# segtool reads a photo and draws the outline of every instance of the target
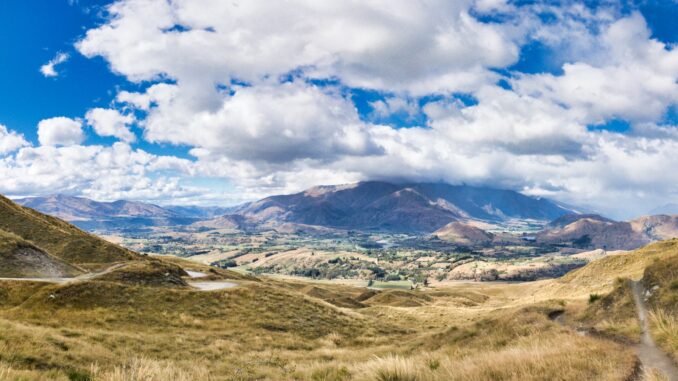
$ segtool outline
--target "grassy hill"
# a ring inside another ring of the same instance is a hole
[[[58,219],[18,205],[5,197],[0,196],[0,230],[11,233],[43,251],[69,264],[89,269],[96,269],[104,267],[111,263],[135,259],[139,256],[126,249],[84,232],[70,224]]]
[[[46,253],[36,246],[14,234],[0,230],[0,277],[18,277],[22,278],[39,277],[71,277],[82,273],[81,270],[62,261]]]

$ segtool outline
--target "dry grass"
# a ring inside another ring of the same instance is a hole
[[[631,353],[619,352],[619,348],[610,347],[608,343],[592,340],[559,335],[543,340],[536,337],[532,338],[533,342],[521,342],[496,350],[484,350],[469,354],[461,350],[442,356],[437,353],[427,353],[410,357],[394,355],[372,359],[368,362],[357,367],[357,380],[404,381],[505,380],[583,380],[587,379],[606,380],[621,380],[628,376],[632,370],[633,357]],[[619,368],[620,360],[627,361],[627,366]],[[606,358],[605,354],[611,350],[612,356]]]
[[[122,365],[114,367],[112,370],[106,371],[101,370],[96,364],[91,367],[90,376],[93,380],[100,381],[165,381],[169,380],[176,381],[209,381],[213,379],[210,375],[207,369],[199,366],[193,366],[188,369],[182,369],[177,367],[174,363],[166,361],[158,361],[146,358],[132,358]]]
[[[652,368],[648,369],[644,368],[643,370],[643,374],[642,381],[669,381],[668,377],[667,377],[660,371],[656,369]]]
[[[555,309],[586,307],[588,294],[604,288],[613,289],[605,275],[597,286],[592,276],[579,274],[569,280],[547,281],[524,284],[460,284],[429,291],[396,293],[386,292],[375,298],[374,292],[342,285],[274,280],[241,281],[238,288],[204,293],[185,288],[151,287],[127,284],[122,281],[92,281],[62,285],[19,285],[0,282],[0,296],[9,295],[11,300],[0,304],[0,368],[10,380],[68,379],[69,372],[86,375],[93,380],[161,380],[168,379],[349,381],[354,380],[578,380],[624,380],[634,371],[636,357],[624,346],[609,340],[583,336],[546,318]],[[611,300],[623,308],[628,296],[622,288]],[[662,316],[656,326],[673,333],[670,319]],[[564,290],[565,301],[548,301],[559,296],[557,289]],[[625,324],[623,320],[600,323],[618,327]],[[625,309],[609,310],[620,315]]]
[[[671,354],[676,361],[678,361],[678,320],[675,315],[670,314],[663,309],[655,309],[650,312],[650,323],[652,334],[658,344],[666,351]]]

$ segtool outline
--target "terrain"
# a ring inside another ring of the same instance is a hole
[[[92,256],[101,266],[63,282],[24,280],[0,280],[0,380],[390,380],[585,380],[663,379],[655,363],[641,361],[634,343],[639,342],[641,330],[630,290],[631,280],[642,284],[651,333],[662,352],[676,357],[676,317],[678,240],[659,242],[633,252],[604,256],[560,278],[534,282],[494,283],[445,281],[411,290],[386,289],[382,290],[304,278],[243,275],[176,257],[139,255],[80,232],[72,226],[6,202],[1,217],[13,216],[15,224],[39,227],[63,239],[90,237],[93,247],[111,247],[130,256],[104,261],[97,249],[72,257],[55,257],[65,262],[92,263],[81,256]],[[226,280],[234,286],[208,292],[192,286],[195,276],[205,282]],[[18,233],[13,240],[52,255],[56,253]],[[45,234],[31,236],[59,249]]]
[[[678,237],[678,216],[661,215],[645,216],[629,221],[614,221],[598,215],[567,215],[553,221],[542,231],[536,234],[536,241],[545,244],[558,245],[567,244],[571,246],[583,248],[599,248],[613,250],[630,250],[638,248],[651,242]]]
[[[101,202],[79,197],[58,194],[44,197],[31,197],[13,200],[18,204],[34,209],[46,214],[68,221],[86,230],[128,230],[141,229],[151,226],[176,226],[187,225],[203,219],[213,218],[229,211],[229,208],[188,206],[160,206],[147,203],[123,200],[108,202]]]
[[[380,231],[395,233],[430,233],[454,221],[480,221],[503,223],[513,220],[536,221],[548,221],[574,211],[547,199],[529,197],[514,191],[460,185],[456,186],[443,183],[422,183],[400,184],[372,181],[336,186],[318,186],[296,194],[273,196],[237,207],[229,214],[240,217],[239,227],[252,225],[270,228],[284,223],[349,230]],[[222,227],[217,219],[213,226]]]

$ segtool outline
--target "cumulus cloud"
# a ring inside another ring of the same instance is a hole
[[[563,66],[564,75],[545,74],[521,76],[512,83],[519,93],[547,99],[567,106],[580,114],[580,122],[585,123],[600,123],[610,118],[620,118],[638,122],[658,121],[669,106],[676,103],[678,95],[678,50],[650,37],[650,32],[642,15],[636,13],[616,21],[603,30],[597,39],[598,53],[590,57],[582,57],[579,62],[568,63]]]
[[[118,110],[112,109],[95,108],[88,111],[85,116],[88,125],[92,126],[97,134],[104,137],[110,136],[115,137],[125,142],[134,142],[137,138],[128,127],[135,121],[134,115],[122,115]]]
[[[29,144],[22,135],[17,133],[14,131],[8,130],[6,126],[0,124],[0,155],[8,154],[22,147],[30,145]]]
[[[353,104],[339,95],[302,82],[292,82],[273,86],[242,87],[232,96],[225,98],[220,106],[213,111],[192,109],[178,91],[174,92],[167,87],[160,97],[151,95],[155,105],[143,123],[146,138],[151,141],[190,145],[202,148],[214,154],[224,154],[236,159],[281,163],[304,158],[327,159],[341,155],[369,155],[379,153],[379,148],[371,139]],[[139,100],[144,95],[135,95],[132,99]],[[130,99],[131,94],[125,94],[124,99]]]
[[[67,193],[78,193],[100,200],[131,199],[159,200],[176,197],[196,196],[209,190],[181,186],[179,176],[190,176],[194,170],[190,161],[169,156],[157,156],[138,149],[133,149],[126,143],[118,142],[109,147],[95,145],[91,146],[74,145],[59,147],[53,146],[25,147],[20,149],[13,155],[0,159],[0,175],[3,179],[0,189],[1,194],[30,195],[60,192]]]
[[[69,54],[60,52],[56,54],[56,56],[45,64],[40,67],[40,72],[46,77],[56,77],[60,74],[56,70],[56,66],[60,64],[65,63],[69,58]]]
[[[110,21],[98,28],[90,30],[78,45],[79,51],[89,57],[99,55],[107,59],[114,70],[136,81],[156,79],[165,76],[184,82],[229,85],[233,78],[249,82],[258,82],[265,78],[275,78],[299,69],[314,77],[340,77],[348,86],[411,92],[419,94],[435,92],[470,91],[479,85],[493,81],[497,76],[489,69],[509,65],[517,60],[519,49],[515,41],[514,30],[504,28],[502,24],[482,23],[470,15],[471,1],[452,2],[440,0],[417,2],[402,0],[383,2],[322,2],[303,0],[281,3],[256,0],[241,3],[204,0],[156,1],[125,0],[117,2],[108,9],[111,14]],[[144,36],[144,44],[139,44],[139,36]]]
[[[678,98],[678,48],[654,39],[640,13],[625,14],[613,6],[590,8],[578,3],[520,5],[500,0],[323,2],[300,0],[286,2],[193,0],[119,0],[108,7],[108,19],[88,32],[75,47],[87,57],[102,56],[113,71],[140,85],[137,91],[119,91],[112,109],[91,109],[84,118],[97,134],[122,140],[111,147],[84,146],[81,121],[57,117],[39,123],[40,148],[14,145],[0,167],[0,174],[7,175],[6,189],[22,191],[76,186],[89,196],[161,199],[161,192],[183,199],[194,197],[240,201],[273,193],[297,191],[313,185],[374,179],[466,183],[509,188],[594,208],[616,217],[639,213],[667,200],[678,201],[676,183],[665,175],[678,166],[678,127],[661,123],[661,119]],[[138,125],[146,142],[189,147],[192,160],[153,155],[128,147],[136,138],[129,125]],[[525,45],[537,42],[549,49],[548,67],[533,73],[512,71]],[[192,177],[214,177],[234,185],[233,191],[221,196],[183,184]],[[628,121],[632,128],[626,134],[591,130],[586,126],[605,123],[615,118]],[[376,95],[361,112],[350,91],[359,88]],[[381,124],[393,116],[423,123],[407,129]],[[72,168],[59,178],[55,165]],[[462,102],[459,93],[466,93],[476,102]],[[94,176],[104,170],[113,173],[102,180]],[[492,22],[483,22],[483,15],[493,15]]]
[[[84,139],[84,135],[82,129],[82,125],[81,121],[65,117],[56,117],[42,120],[38,124],[38,138],[41,145],[46,146],[54,146],[59,145],[64,146],[80,144]]]

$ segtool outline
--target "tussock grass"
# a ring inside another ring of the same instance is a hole
[[[547,319],[550,312],[578,306],[595,318],[613,315],[626,318],[629,297],[623,281],[604,286],[614,291],[588,306],[588,294],[602,292],[597,284],[590,289],[576,277],[568,290],[566,281],[497,285],[465,285],[421,292],[375,292],[349,286],[267,279],[260,281],[241,280],[238,288],[204,293],[184,287],[147,286],[111,277],[62,285],[29,285],[25,288],[0,284],[0,292],[11,296],[12,301],[0,305],[0,361],[6,373],[35,375],[34,379],[68,379],[69,372],[107,381],[183,379],[210,380],[419,380],[423,381],[462,380],[624,380],[635,371],[636,358],[630,350],[614,341],[577,334],[574,330]],[[549,295],[558,297],[559,286],[568,302],[549,300]],[[608,323],[619,326],[627,323],[624,319]],[[539,287],[551,287],[540,295]]]
[[[166,381],[170,380],[175,381],[210,381],[214,379],[205,368],[198,366],[193,366],[188,369],[182,369],[177,367],[174,363],[167,361],[159,361],[146,358],[133,358],[128,360],[122,365],[114,367],[112,370],[105,371],[100,369],[96,364],[92,366],[90,372],[91,378],[96,381]]]
[[[496,350],[486,350],[468,353],[458,349],[439,360],[439,367],[430,367],[431,353],[408,357],[393,355],[373,359],[357,368],[357,380],[404,381],[433,381],[476,380],[480,381],[513,380],[548,380],[552,379],[567,380],[622,380],[633,371],[633,355],[629,352],[618,352],[619,348],[610,347],[606,342],[581,338],[574,338],[562,335],[558,335],[545,339],[533,338],[534,342],[522,342]],[[615,356],[620,356],[627,364],[623,369],[618,367],[620,358]],[[605,355],[611,349],[613,356],[606,359]]]
[[[643,371],[642,381],[669,381],[668,377],[667,377],[660,371],[656,369],[652,368],[646,369],[648,368],[644,368]]]
[[[650,325],[652,334],[658,344],[665,350],[673,356],[674,360],[678,361],[678,320],[675,315],[668,313],[666,310],[658,308],[649,312],[650,320]]]
[[[600,296],[593,302],[590,301],[584,310],[578,315],[578,321],[583,323],[587,326],[592,328],[599,334],[632,342],[639,342],[640,338],[641,330],[637,317],[637,313],[631,287],[628,279],[617,278],[613,291],[606,295]]]

